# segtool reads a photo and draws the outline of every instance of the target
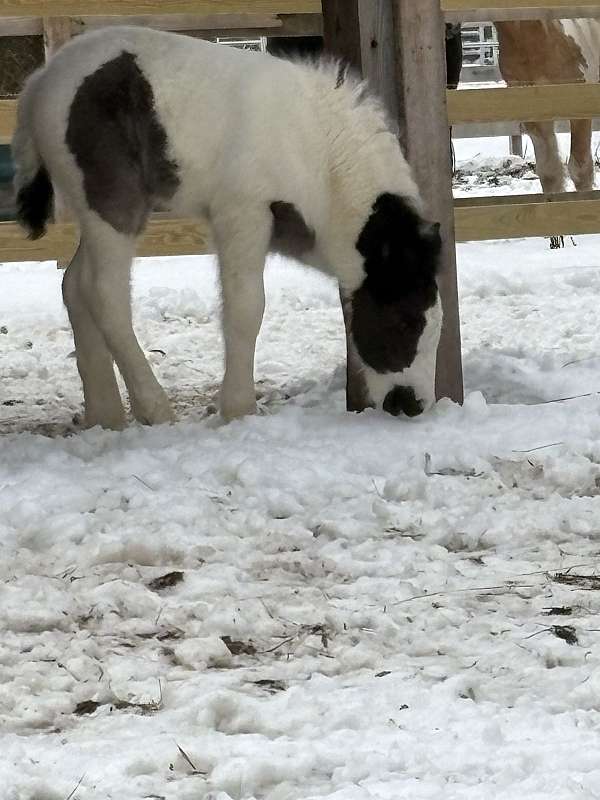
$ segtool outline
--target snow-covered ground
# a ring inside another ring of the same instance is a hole
[[[68,435],[82,404],[70,333],[60,298],[60,275],[52,264],[0,265],[0,800],[251,800],[426,800],[561,800],[600,798],[600,395],[600,237],[593,236],[552,252],[543,240],[461,245],[458,251],[467,399],[462,409],[445,400],[424,418],[405,422],[372,412],[357,416],[344,413],[343,331],[335,286],[325,278],[279,260],[270,263],[267,279],[269,305],[257,355],[261,415],[223,427],[214,411],[222,359],[214,262],[209,258],[146,260],[135,268],[135,308],[138,333],[180,415],[178,424],[150,429],[133,425],[121,434],[94,430]]]

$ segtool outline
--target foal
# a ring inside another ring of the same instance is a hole
[[[136,243],[153,209],[209,219],[218,253],[222,291],[225,370],[220,397],[221,413],[226,420],[255,412],[254,353],[264,308],[263,267],[268,251],[282,252],[335,275],[352,310],[352,342],[362,364],[369,403],[398,415],[419,413],[434,402],[435,363],[442,316],[436,280],[440,243],[439,226],[425,222],[417,189],[379,103],[336,64],[293,64],[270,57],[147,29],[119,27],[84,35],[67,44],[45,67],[30,78],[19,101],[17,130],[13,141],[19,218],[32,237],[42,236],[50,214],[53,183],[71,207],[81,231],[80,245],[64,276],[63,295],[73,329],[79,370],[83,385],[86,425],[120,429],[126,422],[112,362],[124,377],[135,419],[150,424],[172,420],[171,406],[152,372],[131,326],[130,271]]]

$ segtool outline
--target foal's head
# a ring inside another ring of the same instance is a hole
[[[407,200],[397,195],[385,193],[378,197],[356,243],[357,248],[364,260],[365,280],[352,296],[352,334],[355,346],[364,365],[364,375],[370,402],[394,415],[417,416],[435,402],[435,367],[442,320],[442,312],[436,280],[441,244],[439,225],[425,222]]]

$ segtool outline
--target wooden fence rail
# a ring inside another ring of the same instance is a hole
[[[447,93],[448,116],[450,125],[517,121],[544,121],[558,119],[585,119],[600,116],[600,84],[562,84],[564,85],[520,87],[501,89],[470,89],[459,91],[451,91]],[[0,142],[8,142],[12,136],[16,119],[16,100],[0,99]]]
[[[72,34],[82,33],[90,29],[115,25],[134,25],[173,31],[193,31],[202,36],[211,37],[262,35],[271,37],[290,36],[317,36],[322,34],[322,17],[321,13],[281,14],[225,14],[208,14],[114,16],[77,16],[69,17]],[[21,36],[42,35],[44,26],[44,18],[34,17],[5,18],[0,16],[0,36]]]
[[[451,91],[447,92],[448,116],[450,124],[473,123],[548,121],[559,119],[588,119],[600,115],[600,84],[581,83],[569,84],[499,88],[467,89],[459,91]]]
[[[568,17],[585,11],[598,6],[598,0],[560,0],[441,0],[441,7],[443,12],[455,12],[476,11],[486,14],[494,10],[538,10],[559,9]],[[486,21],[490,18],[485,16]]]
[[[0,0],[0,17],[98,16],[116,15],[121,16],[181,14],[252,14],[317,13],[321,12],[321,0],[316,0]]]
[[[0,224],[0,262],[56,260],[65,263],[69,261],[76,249],[78,238],[77,227],[72,223],[58,223],[49,225],[47,234],[41,239],[30,241],[24,238],[23,231],[17,223],[5,222]],[[155,217],[149,223],[144,235],[138,242],[137,256],[164,256],[204,254],[214,252],[207,225],[191,220],[167,219]]]
[[[456,240],[461,242],[537,236],[580,235],[598,232],[600,225],[600,192],[581,193],[575,202],[572,194],[546,195],[540,194],[463,198],[455,200],[455,218]],[[153,218],[138,246],[137,256],[167,256],[209,254],[214,252],[207,223],[190,220]],[[35,241],[27,241],[17,223],[0,223],[0,262],[56,260],[66,263],[75,251],[78,233],[74,225],[66,223],[50,225],[46,237]]]

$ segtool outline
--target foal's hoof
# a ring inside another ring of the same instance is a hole
[[[251,403],[239,404],[226,404],[222,402],[220,406],[220,411],[222,419],[227,423],[240,418],[251,415],[255,415],[257,412],[257,406],[255,401]]]
[[[140,408],[136,406],[131,407],[133,414],[136,420],[142,424],[147,425],[156,425],[175,422],[175,415],[168,401],[164,401],[150,408]]]
[[[126,426],[126,417],[123,409],[110,413],[100,413],[86,412],[83,425],[84,429],[89,429],[98,426],[106,430],[122,431]]]

